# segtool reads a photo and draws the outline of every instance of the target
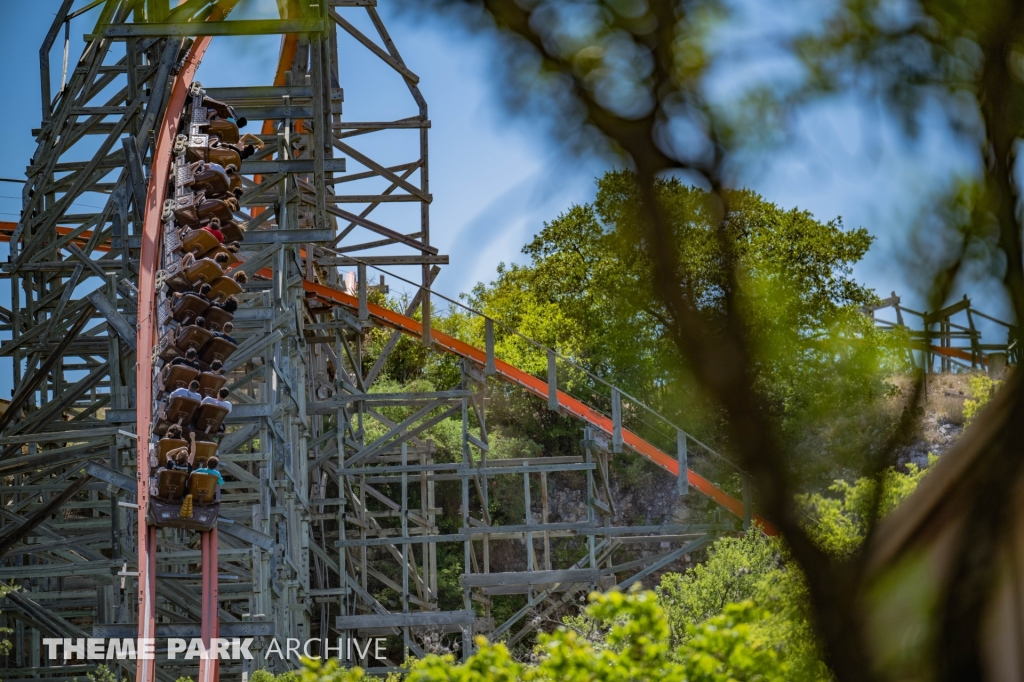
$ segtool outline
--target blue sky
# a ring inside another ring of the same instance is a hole
[[[449,19],[424,20],[422,16],[395,14],[391,0],[380,0],[379,9],[408,66],[421,77],[421,87],[430,106],[431,190],[435,198],[431,210],[433,243],[452,258],[435,287],[452,297],[493,276],[497,263],[524,260],[519,250],[543,224],[571,205],[592,199],[595,179],[610,165],[607,159],[566,155],[564,147],[549,137],[549,126],[527,115],[510,115],[504,107],[493,52],[485,37],[470,35]],[[899,126],[876,103],[849,97],[816,104],[799,113],[784,147],[751,155],[737,172],[737,183],[750,187],[781,206],[805,208],[824,221],[841,215],[846,227],[864,227],[877,237],[877,244],[854,274],[884,296],[896,289],[910,305],[920,304],[912,283],[904,280],[900,267],[918,212],[954,174],[972,171],[971,151],[958,147],[936,117],[917,140],[907,140]],[[7,2],[0,30],[0,57],[4,62],[4,90],[9,103],[0,113],[8,141],[0,161],[0,177],[20,177],[36,146],[29,130],[39,124],[38,48],[59,4],[56,0],[33,3]],[[343,47],[341,65],[346,120],[410,116],[416,112],[397,75],[359,48]],[[215,39],[199,73],[206,84],[269,84],[276,62],[277,42],[274,38]],[[20,186],[0,182],[0,220],[15,220],[20,206]],[[964,288],[982,309],[1000,315],[1005,307],[985,286],[971,285]],[[274,10],[274,0],[242,0],[239,15],[258,16]],[[92,24],[95,10],[71,25],[75,45]],[[51,59],[59,80],[60,51],[56,48]],[[0,305],[9,305],[9,291],[4,281]],[[10,392],[0,379],[0,396]],[[770,69],[771,55],[765,55],[764,66]],[[378,151],[385,157],[391,150],[382,146]]]

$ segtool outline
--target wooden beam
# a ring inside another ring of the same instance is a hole
[[[450,612],[425,612],[338,616],[336,620],[337,629],[351,630],[355,629],[381,627],[412,627],[446,625],[452,624],[459,625],[471,625],[477,617],[473,611],[452,611]]]
[[[325,23],[321,18],[310,19],[238,20],[226,21],[110,24],[106,26],[100,34],[87,34],[85,38],[88,42],[99,37],[116,38],[143,37],[147,36],[158,37],[170,36],[177,37],[292,34],[297,33],[320,33],[324,31]]]
[[[76,494],[80,491],[92,480],[92,476],[85,474],[77,479],[58,495],[53,496],[50,500],[38,507],[26,518],[24,523],[10,530],[0,538],[0,556],[4,555],[12,547],[31,533],[52,514],[58,510]]]

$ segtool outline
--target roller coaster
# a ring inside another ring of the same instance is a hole
[[[42,637],[155,640],[156,658],[104,662],[141,682],[192,676],[203,682],[296,664],[266,657],[272,639],[335,641],[343,662],[385,675],[409,655],[424,656],[426,636],[447,641],[468,656],[477,632],[519,643],[543,620],[588,589],[632,585],[682,560],[721,534],[755,522],[771,534],[775,528],[753,512],[746,475],[717,453],[639,401],[546,347],[547,372],[526,372],[496,357],[496,340],[514,333],[469,310],[486,332],[481,349],[433,328],[431,311],[452,304],[430,288],[447,257],[431,244],[427,106],[414,71],[404,62],[372,0],[279,0],[276,18],[231,19],[237,0],[98,0],[64,0],[40,51],[43,104],[19,222],[0,229],[11,250],[2,275],[11,282],[12,307],[1,311],[6,333],[0,353],[13,358],[15,390],[0,420],[0,580],[20,588],[6,595],[0,617],[12,633],[4,680],[69,680],[93,670],[96,662],[77,656],[55,661],[43,656]],[[557,412],[579,424],[578,455],[490,458],[487,412],[493,394]],[[415,114],[384,121],[345,121],[339,51],[342,44],[385,66],[393,78],[378,85],[406,90]],[[636,522],[617,505],[613,457],[644,457],[677,479],[670,493],[688,497],[684,516]],[[228,45],[250,35],[281,36],[274,82],[265,86],[203,85],[201,63],[214,38]],[[453,362],[459,379],[444,389],[393,392],[380,388],[384,364],[404,337]],[[83,15],[96,18],[77,63],[52,97],[49,55],[58,36]],[[209,650],[217,638],[252,637],[253,660],[171,659],[168,638],[198,637]],[[548,479],[571,475],[581,489],[575,515],[552,506]],[[391,135],[413,160],[386,163],[359,149],[361,140]],[[385,660],[358,660],[344,642],[369,635],[389,638]],[[402,311],[381,304],[385,273],[415,290]],[[458,424],[456,455],[444,454],[429,433],[441,422]],[[494,505],[522,509],[522,523],[494,523]],[[458,557],[459,576],[439,576],[439,555]],[[81,213],[81,199],[101,202],[98,211]],[[515,610],[495,608],[514,596]]]

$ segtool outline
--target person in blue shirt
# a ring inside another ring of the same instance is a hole
[[[215,475],[218,480],[218,484],[223,484],[224,480],[221,474],[217,469],[219,465],[219,461],[216,456],[212,456],[201,466],[193,470],[193,474],[198,473]]]
[[[183,387],[176,389],[169,394],[169,401],[177,397],[184,397],[189,398],[201,403],[203,398],[203,396],[198,392],[200,387],[198,380],[193,380],[187,388]]]

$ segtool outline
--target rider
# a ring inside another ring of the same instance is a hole
[[[227,298],[223,303],[213,303],[212,307],[222,308],[225,312],[233,314],[238,310],[238,299],[232,295]]]
[[[232,403],[226,400],[230,392],[228,388],[221,388],[218,394],[219,399],[212,396],[205,397],[202,401],[203,405],[211,405],[225,409],[229,414],[232,409]]]
[[[193,471],[192,473],[209,474],[217,476],[218,484],[223,484],[224,480],[220,472],[218,471],[219,461],[216,456],[211,456],[207,461]]]
[[[192,380],[187,388],[181,387],[176,389],[170,393],[169,400],[172,400],[177,397],[185,397],[194,400],[198,402],[202,402],[202,396],[199,392],[200,385],[197,380]]]
[[[185,356],[179,356],[173,359],[168,366],[184,365],[197,370],[201,369],[197,359],[198,355],[196,349],[191,348],[186,351]]]
[[[222,331],[214,331],[213,334],[216,337],[222,338],[231,343],[237,345],[236,339],[230,335],[233,329],[233,324],[230,322],[223,324]]]
[[[219,220],[215,219],[211,223],[200,228],[214,236],[217,240],[219,244],[223,244],[225,240],[224,233],[219,229]]]
[[[169,470],[176,470],[188,472],[190,467],[188,463],[189,455],[189,448],[184,446],[174,449],[167,453],[165,468]]]

